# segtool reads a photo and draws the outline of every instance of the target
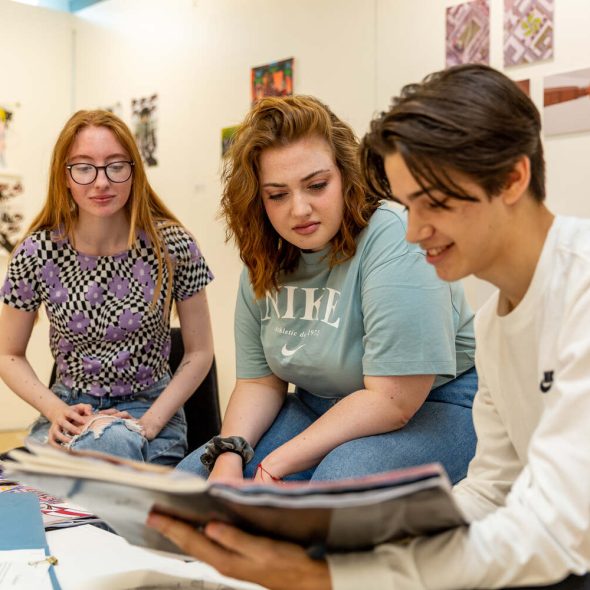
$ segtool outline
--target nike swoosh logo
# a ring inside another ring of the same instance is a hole
[[[288,357],[293,355],[294,354],[306,344],[302,344],[293,349],[292,350],[288,349],[286,344],[284,344],[281,351],[282,355]]]
[[[543,379],[540,384],[540,389],[542,393],[547,393],[551,389],[554,379],[554,371],[544,371],[544,375]]]

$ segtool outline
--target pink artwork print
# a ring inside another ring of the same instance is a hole
[[[489,16],[489,5],[488,0],[475,0],[447,8],[446,13],[446,67],[462,64],[471,63],[489,64],[490,33]]]
[[[510,66],[535,62],[553,57],[554,17],[554,0],[504,0],[504,66]]]

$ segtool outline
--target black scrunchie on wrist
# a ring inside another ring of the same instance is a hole
[[[254,451],[248,442],[243,437],[235,436],[226,437],[216,436],[206,443],[204,452],[200,457],[201,461],[211,473],[218,456],[226,452],[232,452],[240,455],[244,466],[251,460],[254,455]]]

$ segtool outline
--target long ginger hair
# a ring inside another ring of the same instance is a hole
[[[128,248],[132,248],[135,242],[137,230],[143,230],[153,245],[158,264],[158,273],[153,301],[154,305],[161,293],[164,264],[168,270],[168,286],[165,304],[165,318],[167,322],[171,305],[171,287],[173,279],[173,264],[168,255],[161,233],[162,228],[172,225],[182,226],[149,184],[137,145],[129,128],[120,118],[110,112],[102,110],[82,110],[75,113],[66,123],[57,140],[52,153],[47,197],[44,205],[29,227],[27,234],[44,229],[55,232],[57,239],[67,238],[75,247],[73,231],[78,218],[78,209],[73,201],[66,183],[66,164],[73,143],[78,133],[86,127],[103,127],[109,129],[129,155],[134,165],[133,170],[131,192],[125,208],[129,223]]]

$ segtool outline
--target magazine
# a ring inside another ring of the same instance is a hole
[[[200,477],[166,467],[137,462],[97,453],[58,450],[48,446],[28,442],[28,452],[14,450],[3,464],[5,473],[16,480],[73,502],[103,519],[113,530],[134,544],[174,552],[179,550],[156,531],[145,526],[147,515],[152,509],[201,526],[211,520],[227,521],[249,532],[292,541],[314,550],[345,551],[367,548],[383,542],[418,535],[431,534],[466,523],[451,495],[451,486],[442,465],[435,463],[355,479],[308,483],[258,484],[250,480],[232,483],[209,483]]]
[[[24,485],[17,482],[4,479],[0,469],[0,493],[24,493],[31,492],[36,494],[39,500],[43,524],[46,531],[73,526],[79,526],[85,524],[101,524],[102,522],[98,517],[74,504],[64,501],[30,486]]]

